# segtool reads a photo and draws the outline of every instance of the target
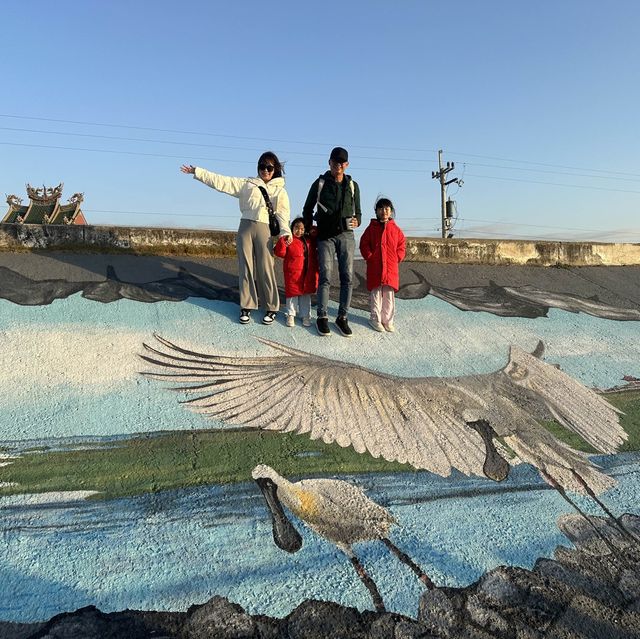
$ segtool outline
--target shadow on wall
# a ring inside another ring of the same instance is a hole
[[[239,299],[235,260],[216,260],[217,268],[200,262],[161,257],[142,257],[120,256],[117,261],[111,256],[81,256],[73,254],[56,254],[56,259],[63,261],[68,260],[76,273],[86,274],[88,264],[95,274],[104,267],[104,275],[98,279],[78,279],[68,278],[46,279],[31,278],[5,266],[0,266],[0,297],[21,305],[44,305],[80,292],[87,299],[107,303],[123,299],[147,303],[162,301],[185,301],[203,306],[198,298],[238,304]],[[550,308],[556,308],[575,313],[580,312],[606,319],[621,321],[640,321],[640,304],[628,299],[623,306],[604,303],[595,295],[588,297],[539,289],[531,285],[503,286],[489,280],[489,284],[452,288],[432,285],[420,271],[406,267],[403,271],[402,284],[397,293],[398,300],[420,299],[432,295],[462,310],[488,312],[498,316],[535,318],[546,317]],[[363,274],[364,265],[356,262],[352,306],[364,310],[369,309],[369,296]],[[337,272],[333,275],[331,294],[333,300],[338,300]],[[277,268],[281,301],[285,300],[280,269]],[[113,264],[115,260],[119,266],[117,271]]]
[[[1,617],[3,621],[20,621],[24,616],[24,603],[26,599],[31,603],[37,600],[41,604],[29,608],[31,619],[35,621],[45,620],[57,612],[61,612],[68,609],[81,607],[95,602],[95,592],[90,593],[83,589],[70,586],[68,582],[63,582],[44,579],[28,572],[8,569],[5,564],[0,571],[0,580],[3,585],[11,584],[11,593],[5,592],[2,598],[2,603],[0,607],[2,611]],[[25,566],[31,565],[31,561],[24,561]]]

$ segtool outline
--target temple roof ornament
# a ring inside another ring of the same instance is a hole
[[[27,194],[30,200],[40,203],[52,203],[59,199],[62,195],[63,183],[61,183],[55,187],[47,187],[43,185],[42,188],[34,188],[29,184],[26,185]]]
[[[64,224],[83,225],[88,224],[80,207],[84,199],[84,194],[79,192],[72,195],[66,204],[61,203],[63,184],[62,181],[57,187],[48,187],[44,186],[36,188],[27,183],[26,189],[29,200],[29,205],[23,205],[21,198],[14,194],[6,196],[9,209],[0,222],[5,223],[32,224]]]

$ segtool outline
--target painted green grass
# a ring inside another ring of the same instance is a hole
[[[306,476],[323,473],[396,472],[414,472],[411,467],[355,453],[352,449],[310,441],[307,436],[242,429],[234,430],[179,431],[141,436],[84,449],[67,451],[39,450],[25,454],[0,470],[0,482],[12,482],[18,485],[0,488],[0,495],[69,490],[99,490],[98,498],[112,498],[170,489],[250,480],[251,470],[259,463],[267,463],[286,476]],[[640,391],[627,391],[607,395],[607,400],[626,413],[621,418],[622,425],[629,434],[629,440],[621,450],[640,450]],[[544,424],[565,442],[581,450],[593,452],[578,436],[568,433],[556,423]]]
[[[624,413],[620,418],[621,425],[629,436],[627,442],[620,448],[621,452],[640,450],[640,391],[633,390],[605,394],[606,400]],[[555,422],[545,422],[544,425],[559,439],[579,450],[590,453],[597,453],[594,449],[577,435],[571,432],[567,432],[564,428]]]
[[[310,441],[307,436],[242,429],[243,430],[179,431],[143,436],[97,446],[89,450],[53,451],[46,453],[26,454],[0,469],[0,482],[13,482],[18,485],[0,488],[0,494],[25,493],[70,490],[100,490],[100,497],[110,498],[181,487],[247,481],[251,479],[251,471],[258,463],[267,463],[285,475],[310,475],[320,473],[340,473],[413,470],[409,467],[356,453],[351,449]]]

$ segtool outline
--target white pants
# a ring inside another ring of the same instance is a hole
[[[392,324],[395,316],[395,290],[390,286],[385,285],[376,288],[370,291],[370,317],[371,321],[378,322],[385,324]]]
[[[311,296],[308,294],[287,298],[286,299],[286,315],[295,317],[297,315],[304,319],[305,318],[310,318],[311,310]]]

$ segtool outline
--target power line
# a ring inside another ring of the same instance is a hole
[[[180,212],[167,212],[133,211],[114,210],[96,209],[82,209],[86,213],[107,213],[119,215],[145,215],[183,217],[214,217],[217,219],[239,219],[239,215],[221,215],[213,213],[207,214]]]
[[[623,172],[618,170],[614,171],[601,169],[595,169],[584,167],[578,167],[566,165],[559,165],[548,163],[544,163],[522,160],[517,160],[506,158],[467,153],[463,152],[453,151],[447,149],[447,153],[471,157],[516,163],[543,166],[551,168],[557,168],[582,171],[586,171],[606,173],[617,175],[624,175],[636,177],[640,177],[640,174],[636,173]]]
[[[198,131],[189,131],[173,129],[149,127],[134,125],[61,119],[10,114],[0,114],[0,118],[4,118],[50,122],[78,125],[126,129],[178,134],[228,138],[228,139],[253,140],[267,142],[287,143],[304,145],[329,146],[326,141],[321,142],[245,136]],[[613,175],[623,175],[640,178],[640,174],[627,172],[557,164],[538,162],[456,151],[444,148],[447,153],[469,157],[473,157],[520,164],[527,164],[535,166],[602,173]],[[397,147],[365,145],[356,145],[350,144],[350,148],[372,149],[390,151],[399,151],[417,153],[437,153],[437,149]]]
[[[229,138],[230,139],[253,140],[271,142],[323,146],[328,146],[327,142],[317,142],[258,137],[244,136],[197,131],[189,131],[148,127],[133,125],[125,125],[119,124],[69,120],[38,117],[22,116],[7,114],[0,114],[0,118],[6,118],[21,119],[62,123],[87,126],[92,126],[138,130],[178,134],[204,136]],[[353,148],[364,148],[382,150],[394,150],[425,153],[426,152],[437,152],[433,149],[429,150],[359,145],[349,145]]]
[[[172,155],[119,150],[84,148],[50,145],[31,144],[0,141],[0,145],[14,146],[32,148],[39,148],[59,150],[101,153],[116,154],[135,156],[151,157],[155,158],[185,160],[185,155]],[[397,169],[386,167],[358,167],[358,170],[371,171],[411,173],[425,174],[424,170],[402,169]],[[255,165],[253,161],[245,160],[234,160],[227,158],[196,157],[190,158],[194,160],[202,160],[214,162],[229,163],[247,164],[251,163]],[[318,168],[317,164],[309,165],[293,163],[287,163],[287,166],[293,166],[299,168]]]
[[[523,171],[559,175],[564,175],[572,177],[582,177],[590,179],[599,179],[632,182],[638,182],[640,179],[640,175],[635,178],[612,177],[597,175],[589,175],[577,173],[564,172],[560,171],[543,169],[537,169],[522,167],[515,167],[478,163],[473,162],[471,163],[466,163],[467,166],[490,168],[494,168],[504,170]]]
[[[127,141],[149,143],[165,144],[179,146],[200,147],[242,151],[262,152],[264,149],[252,147],[242,147],[223,145],[206,144],[164,140],[101,135],[84,133],[68,132],[8,127],[0,127],[0,130],[32,133],[91,138],[122,141]],[[426,163],[426,160],[418,160],[411,158],[397,158],[374,156],[358,156],[359,159],[391,161],[401,162]],[[278,152],[281,154],[300,155],[320,157],[325,158],[326,153],[283,150]]]
[[[562,238],[558,235],[550,235],[546,237],[542,237],[534,235],[530,235],[513,233],[508,233],[500,231],[485,231],[473,229],[457,230],[457,232],[460,236],[464,234],[468,237],[472,237],[475,235],[487,235],[499,238],[500,237],[510,237],[524,239],[534,239],[542,241],[561,240]],[[610,230],[605,232],[607,235],[611,235],[612,233]],[[601,239],[600,239],[597,241],[606,241]],[[620,234],[617,231],[616,234]],[[638,233],[640,233],[639,229]]]
[[[262,152],[261,148],[195,143],[177,141],[102,135],[94,134],[8,127],[0,127],[0,130],[18,132],[100,139],[120,141],[162,144],[176,146],[224,149],[228,150]],[[580,174],[522,167],[512,167],[472,162],[467,164],[474,167],[493,168],[505,170],[526,171],[532,172],[557,174],[575,177],[584,177],[590,179],[610,180],[636,182],[640,181],[640,174],[637,179],[608,176]],[[411,158],[397,158],[374,156],[358,156],[358,159],[400,162],[407,162],[419,164],[428,162],[425,160],[418,160]],[[301,155],[319,157],[324,157],[325,153],[316,153],[300,151],[283,150],[279,153],[286,155]]]
[[[555,225],[538,225],[515,222],[507,222],[496,220],[488,220],[473,218],[457,218],[460,221],[475,223],[480,223],[502,225],[545,229],[564,230],[585,232],[602,233],[609,232],[601,229],[587,229],[571,227],[562,227]]]
[[[21,147],[96,153],[118,154],[123,155],[147,157],[166,159],[175,159],[184,161],[185,155],[173,155],[132,151],[73,147],[53,145],[47,145],[20,143],[0,141],[0,145]],[[568,184],[512,178],[485,175],[471,174],[467,173],[468,176],[484,179],[489,179],[547,185],[571,188],[635,194],[640,194],[640,191],[607,188],[583,185]],[[359,166],[358,171],[390,172],[426,174],[426,171],[415,169],[396,169],[388,167],[373,167]],[[227,158],[218,158],[195,156],[192,160],[203,160],[213,162],[247,164],[252,162],[248,160],[234,160]],[[310,165],[294,163],[286,163],[297,168],[317,168],[317,165]]]
[[[517,182],[546,185],[564,187],[582,189],[603,191],[636,194],[640,194],[640,191],[607,188],[583,185],[567,184],[542,181],[513,178],[494,176],[471,174],[467,173],[468,176],[486,179],[490,179]]]

